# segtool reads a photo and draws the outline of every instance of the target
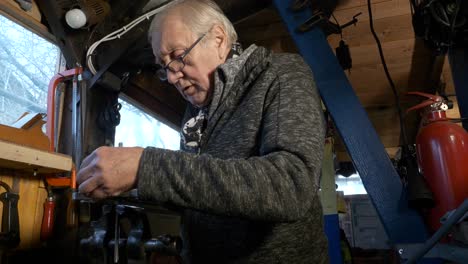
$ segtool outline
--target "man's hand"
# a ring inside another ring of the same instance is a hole
[[[135,187],[137,183],[137,172],[143,149],[138,147],[126,148],[100,147],[83,160],[81,167],[77,175],[77,181],[79,192],[91,197],[100,199],[112,196],[116,196]]]

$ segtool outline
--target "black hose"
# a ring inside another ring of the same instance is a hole
[[[4,183],[6,182],[0,181],[0,186],[4,188],[6,191],[6,192],[11,193],[11,188],[7,185],[9,184]]]
[[[370,26],[371,31],[373,35],[378,47],[379,53],[387,79],[390,85],[395,98],[396,107],[398,112],[400,125],[400,132],[403,142],[403,147],[406,147],[408,145],[408,141],[404,121],[403,115],[400,104],[400,99],[394,83],[389,72],[385,59],[381,43],[375,31],[373,21],[371,2],[371,0],[367,1],[368,6]]]
[[[454,14],[451,25],[451,38],[453,39],[455,31],[457,17],[460,9],[461,4],[461,0],[457,0],[456,3],[456,7],[454,13]]]
[[[444,223],[429,240],[427,240],[425,244],[420,248],[416,252],[413,256],[409,258],[405,264],[410,264],[415,263],[429,251],[450,229],[454,225],[463,217],[468,210],[468,199],[467,198],[448,218]]]

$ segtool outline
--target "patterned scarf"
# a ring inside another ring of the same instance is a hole
[[[200,109],[197,115],[189,119],[184,125],[181,132],[182,147],[185,152],[195,153],[199,154],[200,150],[203,131],[206,128],[208,116],[206,106],[205,108]]]
[[[208,117],[208,112],[209,106],[205,106],[207,107],[200,108],[198,114],[187,121],[184,125],[181,132],[181,148],[187,152],[199,154],[201,147],[201,143],[203,132],[207,125]],[[242,51],[242,46],[238,43],[234,43],[230,52],[227,59],[238,57]]]

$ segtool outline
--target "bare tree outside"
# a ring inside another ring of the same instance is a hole
[[[27,112],[46,113],[47,93],[48,85],[49,81],[56,72],[57,64],[60,53],[58,47],[21,26],[0,15],[0,124],[10,125],[19,118],[23,113]]]
[[[138,146],[145,147],[150,146],[174,150],[178,150],[180,146],[180,136],[178,132],[146,113],[129,103],[123,100],[118,101],[123,105],[120,111],[121,115],[121,123],[116,127],[115,143],[117,147],[120,143],[124,146],[130,147],[131,146]]]
[[[46,113],[48,85],[50,80],[58,70],[58,64],[61,53],[58,47],[16,23],[0,15],[0,124],[9,125],[13,123],[26,112],[35,113]],[[120,99],[122,106],[121,112],[121,124],[117,127],[115,140],[116,144],[121,143],[125,146],[151,146],[176,150],[179,149],[179,134],[174,130],[143,111]]]

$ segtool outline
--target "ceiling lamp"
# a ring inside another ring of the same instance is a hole
[[[76,29],[93,26],[103,20],[110,10],[110,5],[106,1],[100,0],[78,0],[78,6],[75,6],[65,14],[65,21],[71,28]]]

